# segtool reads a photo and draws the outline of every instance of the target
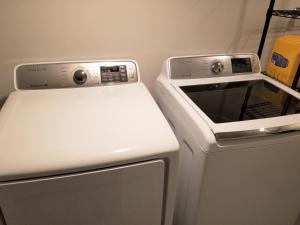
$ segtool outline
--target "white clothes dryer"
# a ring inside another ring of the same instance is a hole
[[[179,177],[175,214],[175,225],[295,225],[300,223],[300,94],[278,82],[262,74],[258,57],[253,54],[233,54],[231,55],[211,55],[174,57],[167,59],[163,65],[161,73],[156,83],[157,100],[162,110],[172,126],[181,145],[179,160]]]
[[[178,143],[174,134],[147,89],[141,82],[137,62],[130,60],[120,60],[104,61],[62,62],[18,65],[15,69],[15,91],[10,94],[0,113],[0,225],[128,225],[171,225],[173,212]]]

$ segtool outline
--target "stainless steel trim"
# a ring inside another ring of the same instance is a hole
[[[286,125],[277,127],[265,128],[256,129],[243,131],[223,132],[216,133],[214,134],[216,138],[217,141],[223,141],[243,139],[249,138],[262,137],[273,135],[276,135],[300,131],[300,124],[292,124],[290,125]]]

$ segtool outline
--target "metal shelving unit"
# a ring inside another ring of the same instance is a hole
[[[268,31],[269,26],[272,16],[294,19],[300,19],[300,9],[290,10],[274,10],[275,0],[270,0],[269,8],[268,9],[266,14],[266,18],[263,30],[259,47],[257,54],[259,57],[260,59],[261,57],[265,42]],[[298,81],[300,77],[300,64],[299,66],[293,82],[291,88],[296,90],[297,88]]]
[[[295,19],[300,19],[300,10],[273,10],[272,15],[275,16],[288,18]]]

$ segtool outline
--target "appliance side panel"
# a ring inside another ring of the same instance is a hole
[[[198,217],[197,225],[214,225],[218,224],[227,225],[289,225],[294,225],[300,210],[300,160],[299,141],[296,136],[293,142],[279,144],[252,148],[215,152],[208,155],[206,166],[206,173],[204,179],[202,193],[199,201],[200,205]]]
[[[158,97],[157,101],[160,108],[164,114],[177,138],[180,145],[178,167],[178,172],[175,206],[173,224],[176,225],[183,225],[181,224],[189,225],[193,224],[198,213],[197,209],[199,196],[202,187],[204,171],[205,171],[205,163],[207,155],[202,146],[194,141],[205,140],[199,134],[196,139],[194,135],[197,132],[194,125],[195,125],[178,104],[161,85],[158,81],[156,84],[156,89]]]
[[[5,220],[8,225],[73,225],[114,225],[118,224],[127,225],[142,225],[140,224],[154,225],[161,224],[162,216],[163,199],[165,172],[165,162],[161,160],[157,160],[148,162],[84,173],[42,179],[30,180],[4,184],[0,184],[0,204]]]

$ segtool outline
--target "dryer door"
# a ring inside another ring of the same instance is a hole
[[[0,185],[0,225],[106,225],[156,225],[161,224],[162,219],[165,163],[161,160],[147,162],[89,172],[68,175],[6,183]]]

